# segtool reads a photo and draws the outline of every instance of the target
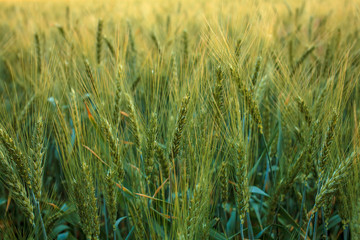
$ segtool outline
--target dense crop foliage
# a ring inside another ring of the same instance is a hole
[[[354,0],[304,1],[215,1],[142,1],[41,1],[35,2],[20,1],[1,2],[0,23],[0,239],[7,239],[321,239],[360,239],[359,165],[360,71],[359,2]]]

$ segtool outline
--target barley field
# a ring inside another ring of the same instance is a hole
[[[253,0],[173,0],[80,1],[0,0],[0,239],[87,239],[141,240],[172,239],[187,240],[274,239],[360,239],[360,128],[360,2],[356,0]]]

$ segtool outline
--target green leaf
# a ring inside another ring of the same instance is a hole
[[[267,197],[271,197],[269,195],[259,188],[255,186],[250,186],[250,192],[253,194],[257,194],[262,195]]]

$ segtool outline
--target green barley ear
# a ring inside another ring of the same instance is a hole
[[[171,19],[170,15],[167,15],[166,24],[166,31],[169,35],[170,32],[171,26]]]
[[[322,76],[326,76],[328,71],[328,69],[331,64],[330,64],[332,59],[332,55],[331,51],[332,47],[331,44],[327,44],[326,49],[326,50],[323,62],[322,72]]]
[[[293,66],[293,42],[292,38],[289,42],[288,50],[289,52],[289,62],[291,69]]]
[[[185,67],[186,67],[188,63],[189,53],[189,49],[187,48],[189,48],[188,44],[189,46],[188,39],[188,34],[186,30],[184,30],[183,33],[182,37],[183,51],[183,62]]]
[[[91,67],[89,62],[88,59],[84,58],[84,64],[87,77],[90,82],[92,90],[93,90],[97,97],[98,95],[99,97],[96,85],[96,83]]]
[[[115,49],[113,45],[110,41],[105,35],[103,38],[103,41],[104,39],[106,45],[108,48],[110,52],[114,59],[115,57],[116,59],[116,54]]]
[[[33,207],[31,204],[29,199],[26,193],[25,187],[24,187],[19,178],[12,167],[8,162],[3,152],[0,149],[0,167],[1,177],[0,177],[6,187],[11,191],[12,197],[21,211],[27,219],[32,226],[34,224],[34,220]]]
[[[338,118],[338,113],[334,110],[333,109],[333,114],[331,119],[329,123],[328,129],[327,129],[325,141],[322,147],[322,149],[319,161],[318,162],[319,169],[320,173],[320,178],[321,180],[324,176],[326,169],[326,163],[327,165],[329,155],[336,131],[335,130],[337,124]]]
[[[15,127],[14,131],[16,132],[17,129],[23,125],[33,104],[36,97],[36,95],[33,95],[27,102],[25,106],[23,108],[18,116],[15,116]]]
[[[116,192],[116,186],[114,182],[115,173],[110,169],[107,174],[105,180],[105,186],[106,184],[105,192],[105,196],[107,211],[111,226],[112,225],[114,232],[116,228],[115,223],[117,219],[117,211]]]
[[[27,159],[26,158],[23,154],[21,150],[17,147],[12,138],[6,133],[4,129],[0,127],[0,140],[1,140],[11,159],[16,165],[20,175],[21,179],[25,182],[26,186],[30,189],[32,188],[30,179],[31,179],[30,171]]]
[[[102,43],[103,35],[102,37],[103,25],[103,20],[101,19],[99,19],[98,23],[96,39],[96,52],[97,64],[100,64],[101,62],[101,55],[102,47]]]
[[[81,166],[81,170],[80,177],[72,183],[72,187],[74,200],[76,207],[78,213],[80,218],[81,227],[86,236],[87,239],[99,239],[100,231],[100,226],[99,222],[97,204],[96,205],[97,200],[95,196],[95,191],[93,179],[88,165],[84,162]]]
[[[189,99],[190,101],[190,96],[187,94],[182,100],[182,102],[180,110],[178,114],[175,131],[173,137],[172,143],[170,148],[169,159],[175,159],[179,153],[180,149],[180,143],[182,136],[183,131],[186,123],[186,117],[188,109]]]
[[[64,39],[66,42],[68,41],[66,35],[65,31],[63,27],[63,26],[57,24],[56,27],[58,30],[60,34]]]
[[[243,95],[245,104],[253,119],[256,123],[259,130],[260,134],[263,134],[263,129],[261,117],[259,107],[255,100],[255,98],[251,90],[249,90],[241,80],[239,76],[234,70],[233,68],[230,68],[231,72],[231,74],[235,79],[236,83],[238,86],[239,90],[242,94]]]
[[[228,186],[228,181],[229,179],[228,174],[228,170],[227,161],[225,158],[222,163],[220,168],[220,172],[219,176],[220,180],[221,194],[222,200],[223,202],[227,202],[229,197]]]
[[[57,211],[51,215],[46,219],[45,224],[46,233],[49,235],[54,227],[55,223],[59,220],[64,216],[64,211],[60,210]]]
[[[172,52],[172,69],[171,78],[171,82],[170,86],[171,90],[170,90],[174,98],[177,99],[177,97],[179,86],[179,82],[177,65],[176,56],[174,52]]]
[[[146,143],[145,160],[145,172],[148,179],[152,178],[154,169],[154,157],[156,148],[157,130],[158,132],[157,119],[157,115],[155,111],[151,116],[150,120],[150,124],[147,131]]]
[[[303,54],[296,62],[292,70],[291,75],[291,76],[295,74],[296,70],[300,67],[307,57],[315,50],[315,46],[312,46],[306,50]]]
[[[318,128],[319,122],[318,120],[314,122],[313,121],[311,132],[310,140],[307,147],[307,152],[305,168],[304,167],[305,181],[306,181],[310,173],[313,171],[314,167],[314,159],[316,159],[316,151],[317,147],[316,142],[318,139]]]
[[[308,106],[305,104],[304,100],[300,97],[298,97],[297,100],[298,107],[301,113],[304,115],[305,119],[305,120],[310,127],[312,121]]]
[[[239,38],[236,43],[235,50],[235,55],[238,60],[240,56],[240,54],[242,44],[242,40],[243,39]]]
[[[126,57],[129,62],[130,67],[131,65],[131,70],[135,72],[136,71],[137,63],[137,51],[134,38],[132,31],[132,27],[130,23],[131,22],[127,22],[128,28],[128,38],[129,44],[126,53]]]
[[[101,128],[106,140],[109,145],[110,150],[110,154],[113,160],[115,172],[117,172],[117,177],[121,183],[125,175],[125,173],[122,160],[121,161],[119,146],[119,140],[116,136],[112,131],[112,128],[109,122],[103,117],[102,116],[101,123]]]
[[[40,41],[38,33],[35,33],[35,37],[34,35],[35,41],[35,46],[37,62],[38,71],[40,74],[42,70],[41,59],[41,52]]]
[[[125,102],[126,110],[129,116],[128,119],[128,124],[131,132],[134,138],[135,145],[140,151],[141,145],[140,138],[140,134],[138,121],[136,115],[135,107],[131,98],[129,94],[125,93],[123,94]]]
[[[240,141],[240,143],[236,146],[235,147],[237,152],[236,157],[237,155],[236,168],[236,180],[235,189],[236,201],[236,205],[239,211],[240,220],[243,225],[245,218],[246,214],[249,210],[250,193],[249,191],[248,176],[247,162],[244,147],[242,141]]]
[[[345,178],[346,178],[347,172],[357,154],[356,155],[354,151],[345,161],[341,162],[339,166],[337,167],[329,178],[327,178],[316,197],[315,201],[314,212],[315,212],[322,207],[323,207],[327,200],[331,197],[335,196],[335,194],[339,189],[342,185]]]
[[[113,119],[114,126],[118,126],[119,120],[120,109],[121,95],[122,94],[121,89],[121,80],[123,72],[123,69],[121,65],[119,67],[118,73],[116,79],[116,90],[114,102],[115,102],[114,106]]]
[[[156,144],[155,146],[156,150],[156,155],[158,160],[160,164],[161,172],[163,177],[166,179],[169,177],[170,172],[170,168],[168,159],[166,159],[163,149],[158,145],[160,144]]]
[[[154,32],[152,32],[150,37],[151,37],[152,40],[159,54],[161,54],[161,50],[160,43],[157,37]]]
[[[260,67],[262,59],[263,58],[259,56],[256,61],[255,65],[254,72],[251,79],[252,85],[255,86],[259,75]]]
[[[221,67],[222,66],[218,66],[217,71],[217,78],[215,87],[214,92],[214,96],[215,102],[219,111],[219,114],[216,114],[218,122],[219,125],[221,120],[224,116],[225,117],[224,91],[223,80],[223,73]],[[220,116],[217,115],[221,114],[220,115]]]
[[[43,152],[44,136],[43,138],[44,127],[42,117],[39,117],[37,121],[35,126],[35,130],[32,139],[32,147],[31,149],[33,165],[33,179],[32,177],[33,182],[32,184],[34,193],[36,198],[38,201],[41,197],[42,182],[43,170],[43,164],[44,150]]]

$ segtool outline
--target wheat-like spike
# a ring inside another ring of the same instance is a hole
[[[25,182],[26,186],[30,189],[32,188],[31,183],[31,178],[30,171],[27,159],[23,154],[21,150],[17,147],[12,138],[6,133],[4,129],[1,128],[1,125],[0,127],[0,138],[8,153],[8,154],[12,160],[16,165],[20,175],[21,179]]]
[[[21,111],[17,116],[15,114],[15,118],[17,118],[17,123],[16,121],[14,122],[18,124],[15,125],[16,127],[17,128],[13,130],[16,130],[21,126],[23,125],[26,118],[29,110],[33,103],[35,99],[36,95],[33,95],[27,102],[26,104]]]
[[[58,30],[60,34],[64,39],[67,43],[68,42],[65,31],[63,27],[64,26],[62,26],[58,24],[57,23],[56,27]]]
[[[263,129],[261,117],[258,105],[255,101],[252,91],[248,90],[245,85],[241,80],[239,76],[235,72],[232,67],[231,69],[231,73],[233,77],[235,77],[236,82],[238,85],[239,90],[242,92],[246,106],[247,106],[254,121],[255,121],[260,132],[260,134],[263,134]]]
[[[316,141],[318,137],[318,128],[319,122],[318,120],[314,122],[313,122],[310,139],[309,143],[307,146],[307,153],[305,166],[304,171],[305,177],[305,179],[306,181],[309,175],[312,171],[314,167],[314,159],[316,159],[315,152],[316,154]]]
[[[324,216],[324,222],[326,230],[328,230],[329,220],[331,216],[333,207],[333,197],[329,197],[331,198],[326,199],[322,207],[323,212]]]
[[[101,127],[107,142],[108,142],[112,159],[115,166],[115,172],[117,172],[117,177],[119,178],[120,182],[123,180],[125,173],[122,160],[121,159],[119,149],[119,142],[118,138],[113,135],[110,123],[103,117],[102,118]]]
[[[308,106],[305,104],[304,100],[300,97],[297,98],[297,102],[300,112],[304,115],[305,119],[305,120],[310,127],[312,120],[309,110]]]
[[[326,76],[327,71],[330,65],[331,52],[332,48],[330,44],[327,44],[326,50],[324,58],[322,73],[323,76]]]
[[[175,131],[173,137],[172,143],[170,148],[169,159],[175,159],[179,153],[180,149],[180,143],[182,136],[183,131],[186,123],[186,117],[188,109],[189,99],[190,101],[190,96],[187,94],[182,100],[181,108],[180,109],[177,120]]]
[[[89,168],[87,164],[83,163],[82,167],[85,174],[85,180],[87,183],[87,187],[86,185],[87,190],[88,198],[89,209],[92,220],[91,226],[93,230],[93,237],[98,240],[100,233],[100,225],[98,216],[97,211],[98,213],[97,206],[97,200],[95,196],[95,191],[93,178]]]
[[[262,57],[259,56],[256,61],[253,76],[252,74],[251,82],[253,86],[255,86],[259,75],[260,65],[261,65]]]
[[[114,106],[113,119],[114,126],[118,126],[119,120],[120,108],[121,96],[122,94],[120,80],[121,82],[121,76],[123,72],[122,66],[120,64],[116,80],[116,90],[114,102],[115,102]]]
[[[101,55],[102,47],[102,43],[103,35],[102,37],[103,25],[103,20],[101,19],[99,19],[98,23],[96,39],[96,50],[97,64],[100,64],[101,62]]]
[[[323,144],[321,153],[320,158],[318,162],[320,174],[320,175],[321,180],[324,176],[326,170],[326,166],[328,159],[329,153],[331,149],[330,148],[333,142],[334,137],[336,132],[335,129],[337,124],[338,118],[338,114],[334,109],[333,114],[331,120],[330,120],[328,128],[326,134],[326,138],[324,144]]]
[[[71,105],[71,112],[73,120],[75,132],[76,132],[77,136],[80,136],[82,135],[82,131],[81,127],[82,127],[81,123],[81,119],[78,107],[78,100],[77,95],[74,89],[72,87],[71,89],[70,95]],[[80,144],[81,138],[79,137],[77,137],[75,140],[77,144]]]
[[[34,37],[35,39],[35,45],[36,51],[37,63],[38,71],[40,74],[42,70],[41,59],[41,52],[40,41],[39,36],[36,32]]]
[[[134,71],[136,70],[137,62],[137,51],[136,47],[135,42],[132,31],[132,27],[130,23],[130,22],[127,23],[128,27],[128,37],[129,45],[126,53],[128,61],[130,62],[131,70]]]
[[[155,146],[156,150],[156,154],[158,161],[159,161],[162,175],[166,180],[169,176],[170,170],[169,162],[166,158],[163,150],[157,143]]]
[[[193,195],[190,201],[190,206],[188,215],[185,221],[187,226],[186,233],[187,239],[208,239],[209,232],[206,232],[206,229],[208,229],[209,219],[208,221],[209,208],[208,204],[209,199],[206,195],[207,190],[204,186],[204,182],[201,182],[196,185],[194,190]]]
[[[154,158],[156,147],[156,142],[158,129],[157,122],[157,115],[155,111],[151,116],[150,123],[149,127],[147,131],[147,139],[145,155],[145,171],[146,175],[149,179],[153,176],[154,166]]]
[[[5,186],[11,191],[12,197],[15,201],[20,210],[21,210],[32,226],[34,224],[34,220],[33,207],[30,202],[30,200],[27,195],[26,192],[25,188],[22,184],[19,178],[16,174],[12,167],[8,162],[3,152],[0,149],[0,166],[1,178]]]
[[[80,219],[81,227],[83,231],[86,236],[86,239],[91,239],[92,237],[92,230],[91,223],[92,219],[90,215],[90,212],[88,212],[88,206],[87,197],[84,193],[83,187],[84,188],[80,182],[74,181],[72,184],[73,191],[75,204],[76,205],[76,209]]]
[[[220,179],[221,195],[223,202],[227,202],[228,200],[229,195],[228,188],[228,182],[229,178],[228,177],[227,160],[223,160],[222,164],[221,164],[219,176]]]
[[[129,116],[128,119],[129,120],[128,123],[130,130],[134,138],[134,141],[137,148],[140,149],[141,145],[140,138],[141,140],[140,135],[139,126],[136,115],[135,107],[131,98],[129,94],[125,93],[124,94],[127,112]]]
[[[236,204],[239,211],[239,214],[241,223],[244,223],[245,218],[247,211],[248,213],[249,207],[250,195],[248,183],[248,179],[247,175],[248,173],[246,157],[244,147],[242,142],[241,140],[237,146],[235,146],[237,152],[236,173],[236,183],[235,188],[236,200]]]
[[[141,80],[141,76],[138,76],[134,82],[133,83],[131,87],[131,92],[134,93],[137,87]]]
[[[177,65],[176,56],[174,52],[172,54],[172,69],[171,82],[170,86],[171,88],[171,92],[173,95],[176,100],[177,98],[177,97],[179,86],[179,80],[177,70],[178,72]]]
[[[219,110],[219,114],[215,115],[217,116],[218,123],[219,125],[221,120],[224,116],[225,117],[224,91],[223,80],[223,75],[222,71],[221,66],[218,66],[217,71],[217,78],[215,87],[214,92],[214,96],[215,102]],[[217,115],[221,114],[220,115],[220,116]]]
[[[186,67],[188,63],[189,53],[188,44],[189,46],[188,41],[188,33],[185,29],[183,32],[182,38],[183,48],[183,56],[184,66]]]
[[[340,208],[338,212],[340,217],[341,217],[343,226],[345,229],[348,225],[349,226],[350,221],[352,218],[353,212],[354,210],[352,206],[351,199],[350,197],[346,195],[345,190],[344,188],[340,188],[339,191],[339,198],[340,202],[339,206]],[[347,187],[346,185],[345,188]]]
[[[38,198],[38,201],[41,197],[42,180],[43,172],[43,158],[44,154],[43,147],[43,137],[44,127],[42,117],[39,117],[36,123],[35,130],[32,140],[32,146],[31,150],[32,154],[33,170],[33,176],[32,180],[33,180],[32,184],[34,193],[37,200]]]
[[[237,57],[237,61],[239,59],[240,55],[241,48],[242,44],[242,40],[241,38],[237,40],[235,48],[235,56]]]
[[[150,37],[151,37],[152,40],[156,48],[159,53],[160,54],[161,54],[161,50],[160,43],[155,33],[153,32],[152,32]]]
[[[95,80],[92,70],[90,66],[90,64],[88,60],[89,59],[84,58],[84,62],[86,74],[88,78],[90,81],[91,86],[93,91],[94,91],[97,96],[98,96],[98,93]]]
[[[114,232],[116,228],[115,224],[117,215],[116,188],[116,186],[114,182],[113,183],[114,176],[114,172],[110,169],[107,174],[105,180],[106,187],[105,194],[106,194],[105,197],[107,209],[107,211],[110,221],[111,226],[113,226],[113,228]]]
[[[128,28],[128,32],[129,42],[130,48],[133,53],[134,53],[138,52],[136,50],[135,42],[132,31],[132,27],[130,23],[131,22],[127,22]]]
[[[114,58],[116,58],[116,54],[115,49],[113,45],[110,41],[105,35],[103,38],[103,39],[105,42],[105,43],[107,46],[111,54]]]
[[[293,68],[291,75],[294,75],[296,71],[301,65],[310,54],[315,50],[315,46],[311,46],[311,47],[307,49],[299,59],[298,59]]]
[[[100,231],[100,227],[98,215],[97,204],[96,205],[97,200],[95,196],[95,191],[93,179],[88,165],[84,161],[81,166],[81,178],[77,181],[73,181],[73,192],[75,200],[76,206],[80,219],[82,228],[88,240],[89,239],[99,239]]]
[[[293,67],[293,42],[292,38],[289,42],[288,48],[289,52],[289,63],[290,67]]]
[[[55,224],[64,214],[64,211],[60,210],[56,212],[46,219],[45,225],[46,233],[49,235]]]
[[[340,164],[334,171],[330,177],[326,179],[326,180],[322,186],[319,193],[316,197],[315,201],[314,212],[315,212],[323,206],[326,202],[326,200],[333,196],[338,191],[340,186],[342,185],[347,173],[348,168],[351,166],[356,155],[354,151],[346,160],[340,163]]]

